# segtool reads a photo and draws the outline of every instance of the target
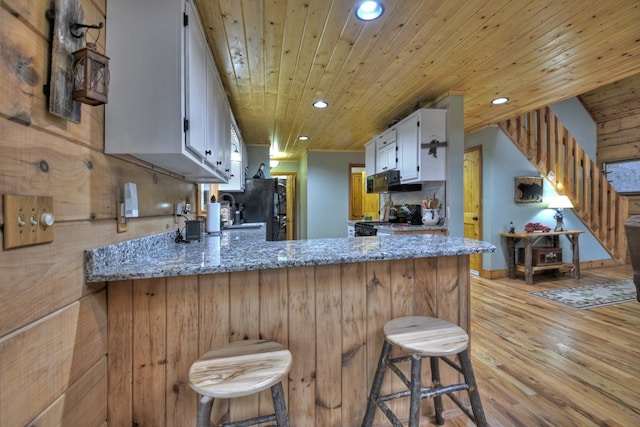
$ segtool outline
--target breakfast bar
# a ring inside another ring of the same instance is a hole
[[[174,233],[166,233],[85,251],[85,282],[107,282],[108,302],[108,388],[107,392],[109,426],[195,426],[198,397],[186,382],[189,366],[207,351],[238,340],[265,339],[280,342],[291,351],[294,361],[284,388],[291,426],[360,426],[383,339],[382,326],[392,318],[419,314],[448,320],[470,331],[469,255],[496,251],[494,246],[485,242],[439,235],[407,235],[264,242],[264,230],[234,230],[186,244],[175,244]],[[270,412],[271,399],[267,391],[255,396],[215,402],[212,421],[226,421]],[[382,385],[387,392],[401,385],[390,379]],[[433,412],[426,401],[421,412],[427,417]],[[389,425],[378,412],[375,424]]]

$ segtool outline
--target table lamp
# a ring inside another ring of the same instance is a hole
[[[556,226],[554,231],[566,231],[563,221],[564,216],[563,211],[564,208],[573,208],[573,205],[568,196],[564,195],[559,195],[551,199],[549,203],[548,208],[557,210],[553,218],[557,220]]]

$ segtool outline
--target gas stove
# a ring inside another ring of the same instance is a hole
[[[379,226],[390,225],[390,222],[380,221],[366,221],[362,222],[356,222],[354,225],[354,236],[377,236],[377,229],[374,227]]]

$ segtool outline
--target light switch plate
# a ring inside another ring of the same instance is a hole
[[[54,239],[53,224],[54,220],[53,211],[53,198],[46,196],[35,196],[15,195],[5,194],[3,202],[4,208],[4,249],[9,249],[52,242]]]

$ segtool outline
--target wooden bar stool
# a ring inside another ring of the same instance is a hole
[[[283,392],[282,381],[290,370],[292,362],[291,353],[279,343],[262,340],[245,340],[234,342],[224,347],[206,353],[192,365],[189,371],[188,379],[191,387],[202,396],[199,404],[196,427],[209,427],[214,399],[227,399],[251,395],[271,387],[274,410],[273,414],[223,424],[222,427],[244,427],[272,421],[276,421],[278,427],[289,427],[289,421]]]
[[[457,325],[437,318],[411,316],[394,319],[386,323],[384,327],[385,340],[369,397],[366,411],[362,423],[362,427],[372,426],[376,405],[382,411],[395,427],[402,427],[401,421],[390,409],[385,402],[395,399],[409,396],[409,427],[418,427],[420,415],[420,399],[425,398],[434,398],[436,421],[438,425],[444,424],[442,398],[443,394],[449,396],[456,405],[478,426],[487,426],[468,351],[469,337],[465,331]],[[401,380],[406,385],[408,390],[381,396],[380,389],[388,366]],[[447,385],[442,385],[440,381],[439,360],[441,359],[464,376],[465,383]],[[431,367],[432,386],[420,386],[422,358],[429,358]],[[396,363],[411,360],[411,379],[407,377],[398,367]],[[471,411],[453,392],[467,390],[471,405]],[[392,346],[396,346],[410,354],[397,358],[390,358]],[[460,365],[447,357],[456,355],[459,357]]]

